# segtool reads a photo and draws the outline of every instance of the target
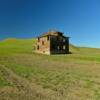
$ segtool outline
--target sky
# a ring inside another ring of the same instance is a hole
[[[48,31],[49,30],[53,30],[60,31],[65,33],[65,35],[70,37],[70,43],[71,43],[78,46],[95,47],[100,48],[100,0],[0,0],[0,41],[1,39],[10,38],[31,38],[36,37],[43,33]]]

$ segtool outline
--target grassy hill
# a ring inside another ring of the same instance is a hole
[[[32,53],[33,48],[31,47],[35,44],[36,40],[34,39],[7,39],[0,42],[0,100],[99,100],[100,98],[100,49],[91,48],[77,47],[71,44],[70,45],[70,50],[73,54],[63,55],[51,55],[51,56]]]

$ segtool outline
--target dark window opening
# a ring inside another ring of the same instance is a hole
[[[38,42],[40,42],[40,38],[38,36]]]
[[[58,42],[59,38],[57,35],[57,40]]]
[[[62,46],[60,46],[60,50],[62,50]]]
[[[37,50],[39,50],[39,44],[37,47]]]
[[[42,41],[42,45],[44,45],[44,41]]]
[[[49,38],[51,37],[47,36],[47,40],[49,40]]]

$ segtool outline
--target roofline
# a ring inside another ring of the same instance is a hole
[[[57,32],[58,34],[62,34],[62,36],[66,38],[71,38],[63,35],[64,33],[59,31],[49,31],[47,32],[46,32],[42,34],[39,36],[36,37],[39,38],[40,38],[53,35],[52,33],[56,33]]]
[[[48,36],[53,36],[51,35],[47,35],[45,36],[39,36],[36,38],[40,38]],[[69,38],[71,37],[65,36],[61,36],[65,38]]]

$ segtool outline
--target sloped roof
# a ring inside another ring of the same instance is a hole
[[[44,37],[57,34],[62,35],[63,38],[71,38],[62,34],[64,33],[57,31],[48,31],[48,32],[41,34],[43,35],[38,36],[38,38]]]
[[[62,32],[54,31],[51,31],[44,33],[38,37],[43,37],[56,34],[60,34],[63,35],[63,33]]]

